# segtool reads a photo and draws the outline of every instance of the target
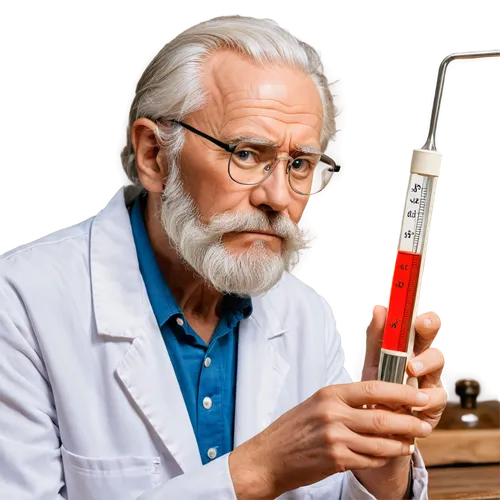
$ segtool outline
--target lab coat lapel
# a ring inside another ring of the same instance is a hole
[[[133,402],[142,418],[149,424],[185,473],[201,465],[201,459],[189,416],[174,370],[148,299],[147,293],[138,264],[129,215],[124,202],[124,193],[122,188],[102,212],[97,215],[93,222],[91,232],[91,273],[93,301],[97,331],[102,340],[108,341],[129,339],[131,343],[116,369],[116,376]]]
[[[286,333],[276,315],[269,297],[252,298],[253,312],[251,316],[240,323],[239,335],[236,400],[234,442],[235,447],[251,438],[268,426],[272,421],[273,414],[289,368],[288,364],[278,351],[272,339]]]
[[[179,465],[183,472],[186,473],[202,465],[196,440],[181,390],[170,359],[154,317],[152,317],[150,326],[144,329],[144,335],[135,338],[115,372],[144,418],[150,424]]]

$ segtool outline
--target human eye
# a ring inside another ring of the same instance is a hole
[[[314,167],[314,163],[312,159],[308,157],[300,157],[294,159],[291,163],[290,167],[291,171],[294,175],[299,175],[303,177],[312,174]]]
[[[243,168],[243,167],[248,168],[255,167],[259,166],[263,159],[263,153],[258,145],[253,145],[249,143],[242,143],[237,147],[233,153],[232,158],[232,162]]]
[[[251,162],[256,160],[257,156],[255,151],[252,151],[248,149],[243,149],[235,152],[234,155],[236,155],[238,159],[239,160],[245,162]]]

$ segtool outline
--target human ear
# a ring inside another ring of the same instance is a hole
[[[157,128],[157,124],[149,119],[142,117],[135,121],[132,127],[131,134],[131,138],[135,154],[137,172],[142,186],[149,192],[161,193],[163,189],[163,182],[166,175],[167,166],[162,149],[158,144],[155,132]]]

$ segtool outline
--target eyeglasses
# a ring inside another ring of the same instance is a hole
[[[298,194],[309,196],[320,192],[327,186],[334,173],[340,171],[341,165],[337,165],[333,159],[323,153],[309,152],[304,148],[293,152],[291,156],[278,156],[277,148],[257,140],[243,140],[233,144],[227,144],[204,133],[185,123],[175,120],[167,120],[171,122],[176,123],[190,131],[206,139],[230,153],[228,164],[228,173],[230,178],[237,183],[245,185],[255,185],[259,184],[269,177],[278,163],[283,160],[287,162],[286,171],[290,187]]]

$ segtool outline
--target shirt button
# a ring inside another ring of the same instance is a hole
[[[210,357],[206,357],[204,361],[204,365],[207,369],[211,364],[211,359]]]
[[[176,318],[176,322],[179,326],[183,326],[184,324],[184,322],[182,318],[178,317]]]
[[[205,397],[203,400],[203,407],[208,410],[209,409],[212,407],[212,401],[210,397]]]
[[[217,450],[214,448],[209,448],[207,452],[208,457],[211,459],[212,459],[216,458],[217,454]]]

